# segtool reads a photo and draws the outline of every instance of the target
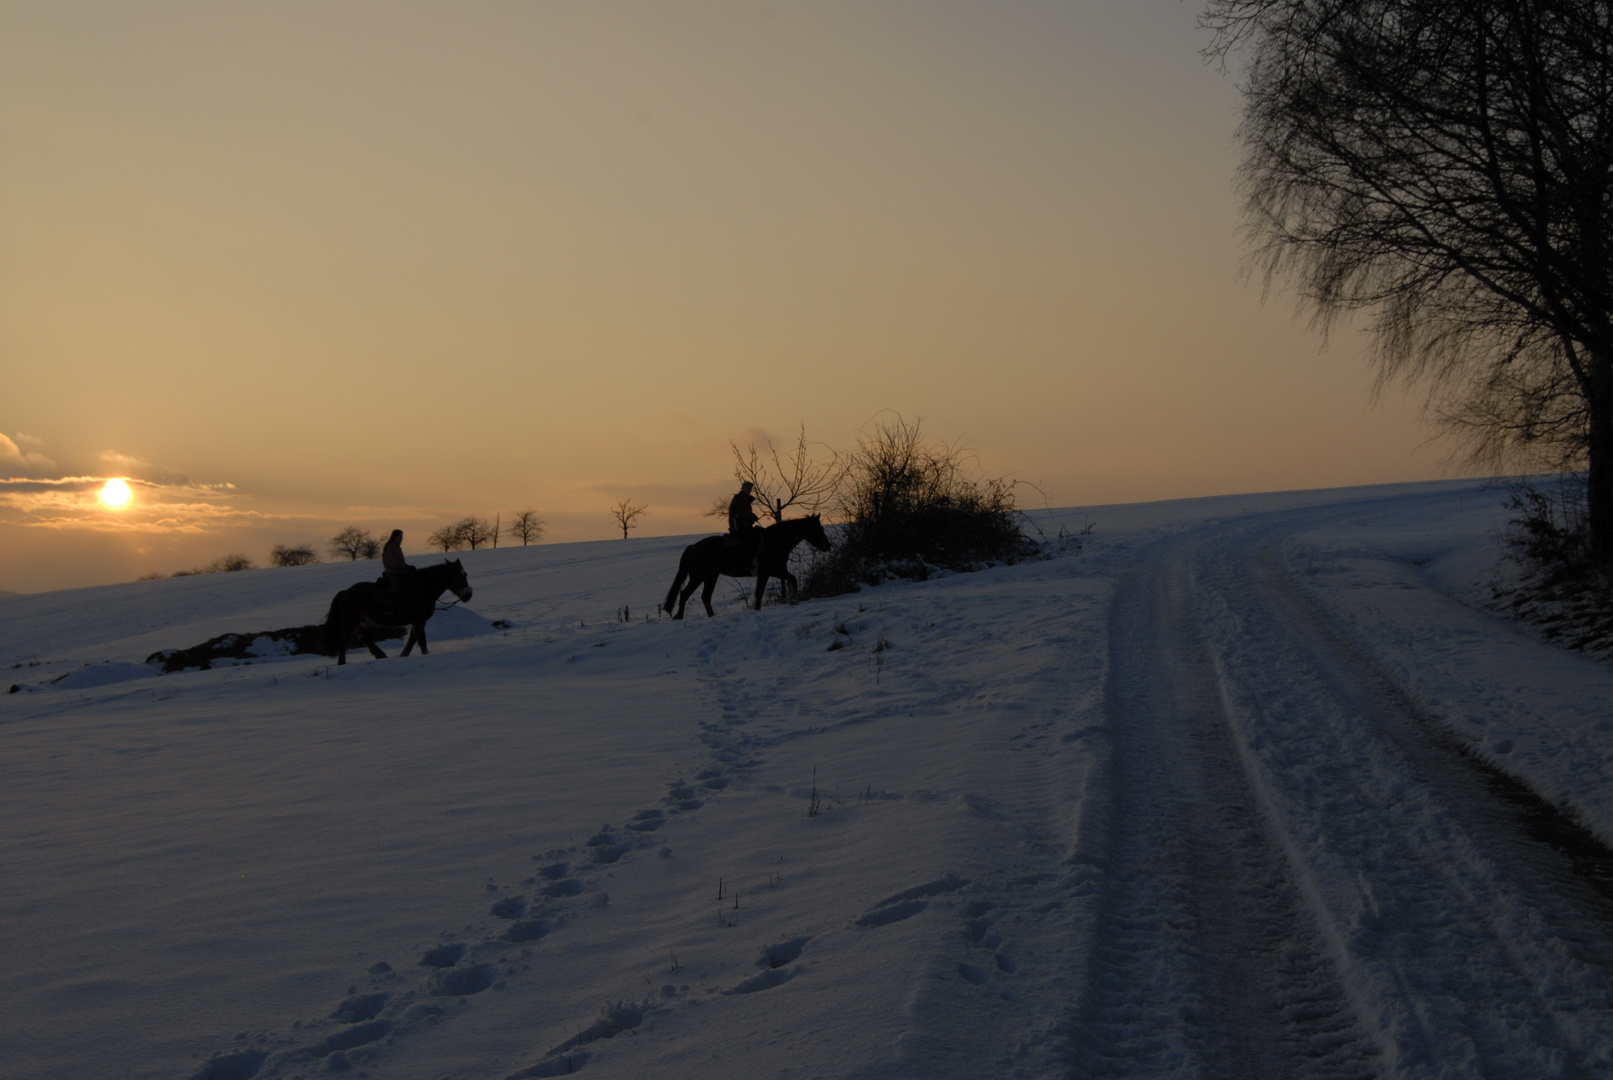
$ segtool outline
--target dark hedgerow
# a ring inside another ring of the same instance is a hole
[[[802,591],[807,596],[836,595],[893,577],[923,580],[937,571],[963,571],[991,563],[1012,563],[1039,550],[1022,532],[1023,517],[1014,498],[1014,484],[1002,478],[975,478],[973,455],[963,448],[926,439],[917,420],[910,424],[900,417],[879,426],[851,452],[839,502],[843,525],[834,548],[812,560],[803,578]]]
[[[1518,571],[1516,581],[1495,584],[1493,598],[1518,618],[1536,626],[1545,638],[1575,649],[1598,654],[1613,652],[1613,577],[1596,566],[1592,557],[1584,473],[1565,473],[1551,480],[1518,483],[1506,505],[1512,513],[1504,543]]]

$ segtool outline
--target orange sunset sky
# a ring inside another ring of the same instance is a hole
[[[1432,478],[1450,471],[1411,399],[1392,387],[1374,406],[1366,341],[1346,325],[1322,346],[1289,295],[1240,278],[1236,78],[1201,60],[1196,4],[1177,0],[1070,0],[1060,3],[195,2],[5,2],[0,18],[0,589],[21,592],[130,580],[240,551],[263,563],[273,542],[322,542],[342,525],[405,529],[416,552],[432,529],[458,518],[537,507],[554,541],[611,537],[607,507],[624,496],[649,504],[642,535],[709,530],[700,513],[732,488],[729,442],[808,436],[844,448],[883,408],[922,418],[928,433],[974,447],[985,471],[1034,481],[1054,506]],[[109,508],[96,495],[109,477],[128,480],[129,503]]]

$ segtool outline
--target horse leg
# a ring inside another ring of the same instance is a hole
[[[688,600],[701,585],[701,581],[691,575],[687,585],[681,595],[677,607],[676,619],[683,619]]]
[[[343,628],[341,614],[342,593],[338,593],[332,601],[323,630],[324,654],[336,656],[338,665],[345,664],[345,641],[342,636]]]
[[[786,602],[792,605],[796,603],[798,598],[798,581],[794,574],[786,570],[781,570],[778,575],[785,592]]]
[[[685,580],[687,575],[684,564],[687,560],[686,554],[680,564],[675,578],[669,590],[663,605],[664,610],[671,612],[677,600],[677,595]],[[674,618],[682,618],[681,607],[678,613]]]
[[[372,656],[377,659],[386,659],[387,655],[376,643],[373,637],[371,624],[366,621],[361,623],[362,641]]]
[[[424,630],[425,620],[431,616],[429,611],[418,621],[412,621],[409,625],[409,632],[406,637],[405,644],[399,656],[408,657],[414,646],[419,645],[421,655],[427,655],[426,639]]]
[[[711,603],[711,599],[713,595],[720,575],[713,574],[705,581],[701,596],[708,618],[714,617],[715,613]]]
[[[754,609],[760,611],[763,605],[763,598],[766,584],[769,579],[769,574],[765,571],[758,571],[755,593],[755,600]]]

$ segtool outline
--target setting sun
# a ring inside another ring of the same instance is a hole
[[[121,509],[129,504],[131,497],[131,490],[124,480],[115,478],[107,481],[99,493],[99,499],[105,506],[115,509]]]

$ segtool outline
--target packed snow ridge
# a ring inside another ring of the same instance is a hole
[[[674,623],[654,615],[687,537],[477,551],[463,557],[476,598],[431,628],[431,655],[332,664],[251,639],[212,669],[159,674],[143,657],[215,639],[313,623],[367,567],[342,563],[0,598],[0,776],[0,945],[14,970],[0,987],[5,1077],[293,1078],[332,1072],[379,1078],[648,1077],[1593,1077],[1613,1074],[1613,667],[1555,647],[1482,606],[1499,557],[1503,493],[1476,481],[1238,497],[1048,512],[1036,520],[1048,536],[1096,524],[1086,543],[1025,563],[748,613],[736,585],[712,617]]]

